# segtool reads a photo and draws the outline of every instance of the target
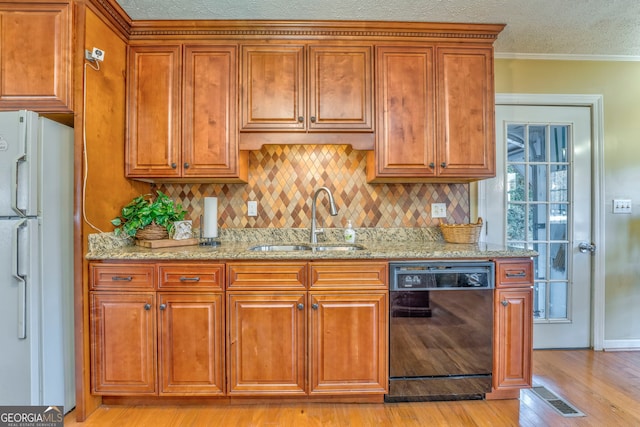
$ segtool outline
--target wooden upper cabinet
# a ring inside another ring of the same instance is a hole
[[[491,48],[442,48],[437,48],[438,80],[438,148],[439,158],[437,164],[439,176],[461,178],[469,177],[480,178],[487,178],[495,176],[494,88],[493,83],[493,56]]]
[[[375,152],[368,154],[367,179],[371,182],[403,182],[420,181],[463,182],[493,177],[495,173],[494,97],[493,78],[492,47],[453,47],[435,46],[378,47],[376,52],[377,68],[377,105],[378,125]]]
[[[434,53],[432,47],[379,47],[376,52],[377,68],[377,128],[375,154],[370,152],[370,157],[375,156],[375,161],[368,165],[367,171],[369,180],[374,178],[433,177],[435,173],[434,165],[435,159],[435,100]]]
[[[242,155],[238,151],[237,98],[237,47],[233,45],[166,45],[160,46],[137,45],[129,47],[128,107],[128,131],[126,177],[154,181],[246,181],[246,153]]]
[[[372,95],[373,91],[372,72],[372,46],[324,46],[309,46],[309,77],[308,126],[310,130],[373,131],[373,106]]]
[[[181,177],[182,159],[180,142],[181,92],[181,47],[177,45],[169,46],[132,46],[129,50],[128,107],[128,130],[126,176],[131,178],[150,177]]]
[[[300,45],[288,45],[286,46],[242,46],[242,90],[241,105],[242,117],[241,130],[305,130],[304,105],[304,47]]]
[[[185,46],[184,67],[185,84],[184,88],[183,125],[183,177],[205,177],[212,176],[233,178],[239,176],[238,128],[237,121],[237,46],[216,46]]]
[[[48,3],[39,3],[17,2],[0,4],[0,110],[28,109],[40,112],[51,112],[64,113],[71,112],[73,108],[72,93],[72,8],[68,0]]]
[[[242,45],[242,60],[241,131],[350,131],[373,132],[372,45],[291,45]]]

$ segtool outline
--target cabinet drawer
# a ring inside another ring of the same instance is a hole
[[[515,260],[496,261],[496,287],[502,287],[506,286],[510,287],[519,286],[531,286],[533,283],[533,264],[531,260],[527,259],[519,259]]]
[[[347,262],[339,263],[333,262],[329,263],[316,262],[310,264],[310,280],[311,288],[315,289],[322,288],[356,288],[379,289],[387,289],[388,285],[388,271],[386,262],[377,262],[373,263],[365,262]]]
[[[240,263],[236,264],[229,264],[227,269],[228,279],[227,289],[248,289],[252,288],[257,289],[306,289],[306,276],[307,270],[306,263]]]
[[[90,264],[90,288],[94,290],[119,289],[154,289],[154,273],[155,269],[153,264]]]
[[[159,264],[158,288],[162,290],[173,290],[188,291],[189,289],[198,290],[205,288],[222,290],[224,281],[224,266],[220,264],[207,265],[203,264],[183,263],[179,264]]]

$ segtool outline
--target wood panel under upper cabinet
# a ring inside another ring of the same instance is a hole
[[[72,94],[72,9],[69,1],[56,1],[48,3],[26,2],[3,2],[0,6],[0,110],[28,109],[40,112],[65,113],[71,112],[73,107]]]

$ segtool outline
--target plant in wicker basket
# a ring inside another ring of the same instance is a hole
[[[121,209],[121,216],[112,219],[111,222],[115,227],[114,231],[116,235],[124,234],[146,240],[154,240],[166,238],[173,227],[173,222],[183,220],[186,213],[181,204],[175,204],[173,200],[160,191],[156,191],[156,195],[155,199],[149,194],[141,195],[135,198]]]

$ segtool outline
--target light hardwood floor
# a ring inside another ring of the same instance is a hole
[[[283,404],[210,406],[168,407],[101,407],[83,423],[77,423],[73,411],[65,417],[65,426],[147,426],[151,427],[174,426],[294,426],[298,427],[311,426],[516,426],[640,426],[640,352],[595,352],[588,350],[561,351],[557,350],[534,351],[534,383],[545,387],[572,404],[587,416],[576,418],[564,418],[528,389],[522,391],[520,400],[496,401],[434,402],[382,404]]]

